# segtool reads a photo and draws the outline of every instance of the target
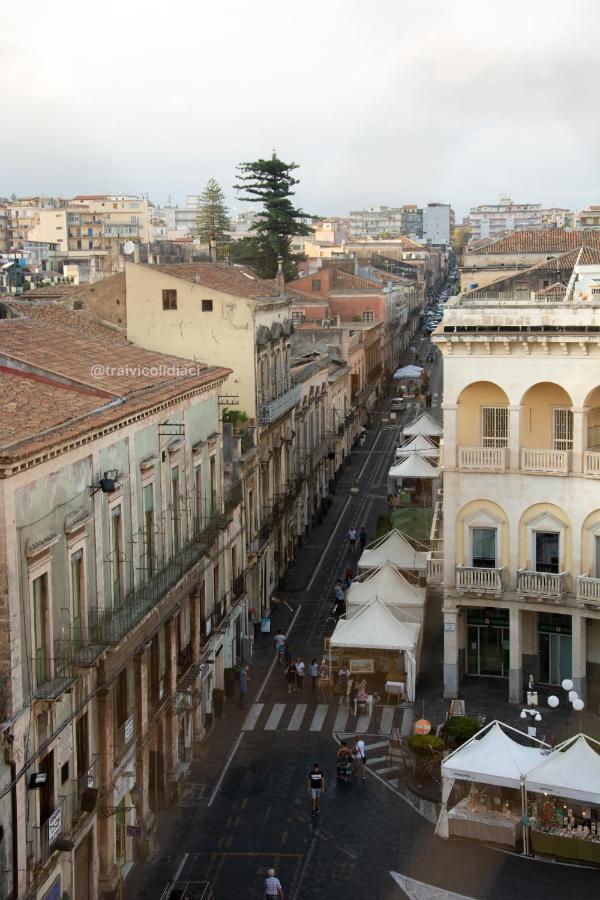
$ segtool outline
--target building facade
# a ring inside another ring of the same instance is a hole
[[[597,485],[600,474],[600,406],[599,351],[595,333],[600,327],[600,269],[596,266],[576,266],[568,285],[559,293],[532,294],[525,298],[462,296],[448,302],[443,321],[432,337],[444,358],[443,527],[444,684],[446,697],[456,697],[466,676],[506,679],[509,700],[520,703],[530,675],[543,692],[571,678],[580,697],[596,698],[600,681],[600,504]]]
[[[423,236],[424,220],[424,211],[413,204],[408,204],[397,207],[380,206],[351,211],[348,238],[353,239],[378,238],[383,236],[390,237],[397,237],[403,235],[419,238]]]
[[[452,242],[455,220],[454,212],[450,204],[436,203],[428,203],[423,210],[423,239],[427,242],[437,245],[444,245],[449,248]]]

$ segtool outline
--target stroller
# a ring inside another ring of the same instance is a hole
[[[337,755],[336,777],[338,781],[351,782],[353,771],[353,757],[345,742],[343,742]]]

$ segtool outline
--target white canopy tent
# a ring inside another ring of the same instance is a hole
[[[407,365],[407,366],[400,368],[394,373],[393,378],[398,380],[405,379],[416,379],[421,377],[424,371],[422,367],[411,365]]]
[[[439,449],[424,435],[418,434],[402,446],[396,448],[395,455],[397,459],[416,453],[424,457],[439,458]]]
[[[400,569],[422,571],[426,570],[426,564],[427,549],[417,550],[399,530],[393,529],[381,538],[366,547],[358,561],[358,570],[375,569],[389,562]]]
[[[600,805],[600,753],[600,743],[582,734],[579,734],[558,745],[552,753],[528,771],[525,781],[526,791],[552,794],[564,798]]]
[[[385,602],[397,616],[398,610],[409,611],[414,621],[421,621],[424,615],[425,597],[425,589],[411,584],[393,564],[387,562],[373,571],[367,571],[354,580],[347,594],[347,605],[349,612],[354,608],[362,606],[377,598]]]
[[[521,789],[527,774],[545,759],[550,747],[511,727],[495,721],[487,725],[463,745],[446,757],[441,765],[442,785],[442,805],[436,827],[436,835],[447,839],[449,835],[447,804],[456,779]],[[529,746],[519,743],[508,734],[505,729],[529,741]]]
[[[388,477],[405,479],[416,478],[423,478],[434,479],[439,477],[440,471],[438,467],[434,466],[426,459],[422,456],[418,454],[412,454],[402,461],[392,466],[389,471]]]
[[[409,437],[419,435],[438,437],[443,436],[443,427],[429,412],[424,411],[414,422],[406,426],[403,430],[403,435]]]
[[[330,649],[381,650],[405,654],[405,667],[407,679],[406,689],[409,700],[414,700],[416,669],[416,652],[420,637],[421,626],[417,623],[401,622],[384,602],[377,598],[361,607],[352,617],[340,619],[330,639]]]

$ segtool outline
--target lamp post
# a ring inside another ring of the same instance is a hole
[[[574,711],[581,712],[585,707],[584,701],[580,698],[577,693],[573,688],[573,681],[570,679],[563,679],[561,686],[562,688],[567,694],[568,701],[571,705]],[[559,706],[560,700],[558,696],[554,695],[549,695],[547,702],[549,707],[555,709]]]

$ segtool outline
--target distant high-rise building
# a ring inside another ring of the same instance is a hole
[[[438,203],[429,203],[423,211],[423,239],[434,244],[442,244],[449,245],[452,239],[455,220],[454,212],[450,204]]]
[[[500,234],[506,231],[555,227],[573,227],[573,213],[569,209],[555,208],[544,209],[541,204],[534,204],[528,203],[520,204],[514,203],[509,196],[502,196],[499,203],[480,205],[471,209],[469,214],[465,219],[465,225],[469,226],[472,240],[478,240]]]
[[[423,211],[413,204],[396,207],[378,206],[350,212],[349,237],[353,239],[387,237],[398,237],[403,235],[421,238],[423,231]]]

